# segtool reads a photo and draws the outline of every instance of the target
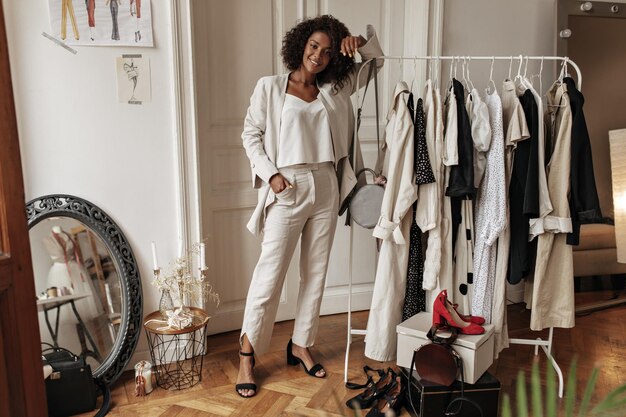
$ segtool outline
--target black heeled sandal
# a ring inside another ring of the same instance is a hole
[[[388,391],[378,402],[366,415],[366,417],[384,417],[389,409],[393,409],[395,415],[400,415],[400,410],[403,404],[405,387],[398,375],[396,377]]]
[[[389,390],[396,381],[397,374],[390,367],[386,371],[380,370],[375,370],[365,365],[364,370],[367,376],[367,371],[377,371],[379,378],[375,383],[372,377],[368,375],[368,379],[365,385],[359,385],[350,383],[346,383],[346,387],[350,389],[357,389],[366,388],[363,392],[350,399],[346,402],[347,408],[356,409],[358,404],[359,409],[366,409],[371,407],[375,401],[383,397]]]
[[[257,385],[254,383],[241,383],[235,385],[235,389],[238,395],[244,398],[250,398],[256,395],[257,391]],[[239,354],[241,356],[252,357],[252,369],[254,369],[255,363],[254,352],[244,352],[240,351]],[[247,396],[243,395],[239,390],[253,390],[254,394]]]
[[[307,369],[305,364],[303,360],[293,355],[292,351],[292,347],[293,343],[291,339],[290,340],[287,347],[287,361],[288,365],[295,366],[301,364],[307,374],[314,377],[319,378],[324,378],[326,375],[326,371],[323,376],[318,376],[315,374],[321,370],[325,371],[322,365],[318,363],[312,366],[311,369]]]

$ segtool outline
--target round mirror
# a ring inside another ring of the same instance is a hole
[[[68,195],[49,195],[30,201],[26,206],[29,225],[29,233],[36,292],[41,342],[67,349],[78,355],[83,355],[91,366],[94,376],[102,378],[108,384],[114,382],[126,366],[136,346],[141,328],[142,304],[141,280],[131,248],[118,226],[98,207],[80,198]]]

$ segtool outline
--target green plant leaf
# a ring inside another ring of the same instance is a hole
[[[552,363],[552,362],[548,359],[546,369],[546,379],[547,383],[546,390],[546,417],[557,417],[557,398],[556,377],[556,373]]]
[[[526,389],[524,372],[520,371],[518,374],[517,383],[517,390],[516,388],[517,396],[517,417],[528,417],[528,412],[527,391]]]
[[[541,389],[542,391],[539,369],[537,361],[534,361],[531,372],[531,397],[532,405],[533,417],[543,417],[542,396]]]
[[[574,408],[576,401],[576,382],[577,362],[577,358],[574,358],[570,366],[568,377],[566,390],[565,397],[565,417],[574,417]]]
[[[591,376],[587,384],[584,394],[580,407],[578,416],[583,417],[587,415],[587,410],[589,406],[593,392],[595,388],[595,384],[598,376],[598,368],[593,368]]]
[[[501,417],[511,417],[511,411],[510,398],[508,394],[504,394],[503,399],[501,414]]]
[[[603,415],[608,412],[623,412],[626,408],[626,385],[622,385],[612,391],[599,403],[592,409],[592,414],[597,415],[601,413]]]

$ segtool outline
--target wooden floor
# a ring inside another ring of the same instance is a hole
[[[313,350],[317,359],[325,365],[328,375],[324,380],[306,376],[301,367],[287,367],[285,349],[292,330],[293,321],[278,323],[275,327],[270,353],[257,359],[256,374],[260,390],[254,398],[246,399],[239,397],[234,390],[238,364],[238,332],[209,336],[209,352],[204,359],[202,382],[194,387],[179,391],[168,391],[158,388],[146,397],[135,397],[133,374],[127,371],[113,386],[111,416],[153,417],[248,416],[348,416],[350,411],[343,403],[357,392],[344,389],[343,372],[346,326],[346,314],[322,317],[317,342]],[[601,370],[594,399],[602,397],[617,386],[626,383],[626,307],[622,306],[577,318],[575,329],[555,329],[554,355],[566,375],[573,357],[579,357],[578,390],[580,394],[593,366],[600,366]],[[538,360],[543,371],[547,360],[544,355],[534,356],[534,347],[515,345],[503,351],[499,359],[489,369],[502,383],[502,392],[511,393],[518,370],[529,372],[534,360]],[[531,338],[547,335],[547,331],[537,333],[528,330],[529,312],[520,305],[511,305],[508,310],[510,337]],[[365,363],[377,367],[394,365],[390,363],[379,363],[365,358],[363,337],[356,337],[351,350],[350,380],[363,381],[361,368]],[[354,328],[364,328],[367,320],[367,311],[353,314]],[[588,295],[577,296],[577,303]],[[409,415],[404,409],[401,416]]]

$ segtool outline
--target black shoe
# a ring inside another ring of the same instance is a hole
[[[253,383],[241,383],[235,385],[235,389],[239,396],[246,398],[250,398],[256,395],[257,389],[257,385]],[[254,352],[245,352],[239,351],[239,355],[248,357],[252,356],[252,369],[254,369],[255,363]],[[254,394],[247,396],[241,394],[239,390],[254,390]]]
[[[396,377],[388,391],[367,414],[366,417],[384,417],[389,409],[393,409],[396,416],[400,414],[400,410],[403,404],[405,388],[399,376]]]
[[[371,407],[375,401],[384,396],[389,390],[395,382],[397,374],[390,368],[386,371],[380,371],[379,378],[375,383],[371,377],[369,377],[364,391],[346,402],[347,406],[352,409],[356,409],[358,404],[359,409],[366,409]]]
[[[326,376],[326,372],[323,376],[316,376],[317,372],[324,369],[322,365],[318,363],[311,367],[311,369],[307,369],[305,364],[303,360],[293,355],[292,350],[292,346],[293,344],[291,338],[287,347],[287,361],[288,365],[294,366],[300,364],[301,364],[307,374],[314,377],[320,378],[324,378]]]

